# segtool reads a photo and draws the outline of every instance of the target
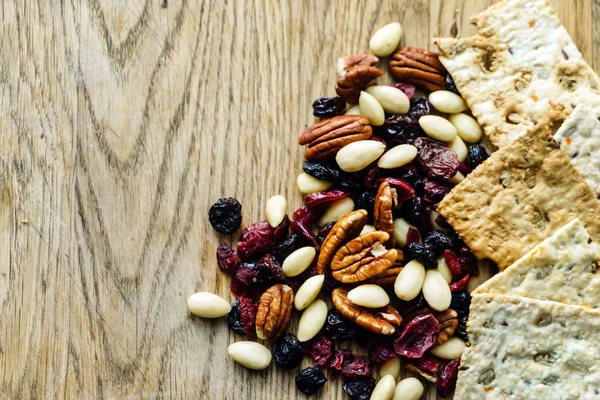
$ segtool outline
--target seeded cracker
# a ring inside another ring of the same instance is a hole
[[[600,399],[600,342],[597,337],[600,330],[600,311],[587,308],[546,301],[502,295],[485,294],[473,296],[468,329],[471,345],[462,356],[455,397],[462,400],[479,399],[561,400],[570,399]]]
[[[503,147],[535,126],[542,126],[565,120],[577,104],[584,104],[600,110],[599,80],[596,74],[584,60],[554,11],[545,0],[508,0],[499,2],[471,18],[470,22],[476,26],[477,34],[471,37],[457,39],[451,38],[438,38],[433,41],[439,47],[441,62],[451,74],[458,89],[482,127],[495,145]]]
[[[600,246],[590,237],[579,219],[575,219],[559,229],[551,236],[543,241],[501,273],[497,274],[477,288],[472,294],[493,293],[504,294],[560,302],[567,304],[585,306],[593,308],[600,308]]]
[[[574,166],[579,171],[599,200],[600,198],[600,122],[592,109],[583,105],[578,105],[569,117],[561,126],[553,137],[560,143],[562,149],[566,152]]]
[[[451,190],[438,207],[438,211],[463,239],[476,256],[481,259],[489,258],[503,270],[565,224],[576,218],[580,219],[594,240],[600,239],[600,204],[591,190],[552,137],[548,127],[541,127],[522,136],[509,145],[492,154],[490,158],[473,171],[465,180]]]

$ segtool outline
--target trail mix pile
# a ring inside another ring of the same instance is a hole
[[[201,292],[190,297],[188,304],[194,314],[209,318],[227,315],[229,326],[236,334],[270,340],[273,351],[254,341],[232,343],[228,352],[234,360],[252,369],[265,369],[273,358],[277,368],[296,371],[307,354],[314,360],[314,365],[296,372],[297,389],[309,396],[318,392],[329,379],[342,378],[343,388],[351,399],[390,399],[397,393],[398,398],[419,398],[425,390],[419,379],[408,378],[396,383],[401,366],[436,384],[440,397],[450,396],[456,382],[460,356],[465,346],[470,297],[466,289],[470,278],[479,274],[476,258],[434,208],[457,183],[489,156],[480,143],[482,131],[471,115],[440,61],[436,53],[406,46],[396,50],[403,30],[397,22],[384,27],[373,36],[370,45],[372,54],[354,54],[338,60],[337,96],[316,99],[313,104],[313,115],[320,119],[300,135],[299,143],[306,146],[304,168],[296,183],[305,197],[303,206],[288,216],[286,199],[277,195],[269,199],[265,209],[266,219],[244,228],[235,249],[224,243],[217,248],[218,267],[231,278],[231,292],[239,299],[231,305],[217,295]],[[216,231],[229,235],[240,227],[242,206],[233,198],[218,199],[209,211],[209,220]],[[376,79],[383,75],[376,56],[389,56],[388,70],[397,83],[377,86]],[[357,355],[345,347],[354,339],[369,355]],[[300,314],[297,332],[287,332],[294,313]],[[373,378],[375,368],[380,368],[380,383]]]

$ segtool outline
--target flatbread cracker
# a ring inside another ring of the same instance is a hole
[[[438,38],[433,40],[440,50],[440,60],[452,76],[457,87],[480,124],[495,145],[503,147],[532,128],[565,120],[577,104],[585,104],[600,110],[600,82],[595,72],[584,60],[554,11],[546,0],[508,0],[498,2],[481,13],[471,17],[470,22],[476,26],[477,35],[465,38]]]
[[[438,211],[463,239],[476,256],[480,259],[488,258],[493,261],[503,270],[565,224],[579,217],[591,235],[597,242],[600,237],[600,204],[591,190],[552,137],[550,130],[544,126],[519,137],[516,141],[492,154],[490,158],[472,172],[443,199],[438,206]]]
[[[592,240],[579,219],[575,219],[559,229],[551,236],[543,241],[505,270],[497,274],[474,290],[473,294],[491,293],[504,294],[560,302],[567,304],[585,306],[593,308],[600,308],[600,245]]]
[[[476,399],[505,399],[535,400],[600,399],[600,341],[597,336],[600,331],[600,310],[545,301],[503,295],[485,294],[473,296],[471,307],[471,315],[467,326],[471,345],[462,356],[455,395],[455,399],[467,400]]]
[[[560,143],[562,149],[566,152],[574,166],[584,178],[599,200],[600,198],[600,122],[595,112],[589,107],[582,105],[578,105],[573,111],[567,120],[563,123],[554,136],[555,140]]]

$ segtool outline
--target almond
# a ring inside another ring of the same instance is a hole
[[[345,215],[354,210],[355,205],[353,200],[349,196],[341,199],[333,201],[328,207],[316,224],[320,227],[326,226],[325,225],[330,222],[336,222]]]
[[[308,341],[317,335],[323,327],[326,321],[327,315],[327,306],[325,302],[321,300],[316,300],[304,310],[299,322],[297,335],[299,342],[304,342]]]
[[[336,156],[336,162],[343,171],[348,172],[356,172],[361,170],[368,166],[382,155],[385,150],[385,144],[378,141],[370,140],[363,140],[348,144],[339,151]]]
[[[370,50],[375,56],[384,57],[390,55],[397,47],[402,37],[403,29],[399,22],[395,22],[384,26],[375,32],[371,38],[369,44]]]
[[[304,309],[314,301],[317,297],[322,288],[324,281],[324,275],[317,275],[308,279],[301,285],[296,294],[295,299],[295,308],[300,311]]]
[[[360,94],[359,100],[360,114],[365,117],[369,120],[369,124],[373,126],[381,126],[385,121],[385,114],[384,110],[382,106],[375,97],[368,93],[363,90]]]
[[[316,251],[314,247],[306,246],[308,247],[303,247],[294,251],[283,261],[282,268],[284,275],[288,277],[294,277],[302,273],[309,267],[313,260],[316,255]]]
[[[397,276],[394,286],[394,290],[399,299],[406,301],[409,301],[415,298],[421,291],[425,277],[425,268],[423,264],[416,260],[412,260],[407,264]]]
[[[427,135],[436,140],[444,142],[449,142],[453,140],[457,135],[457,131],[453,124],[444,118],[434,115],[426,115],[419,118],[418,122],[421,127]]]
[[[280,195],[276,195],[268,199],[265,208],[265,215],[268,222],[271,227],[276,228],[282,222],[285,217],[287,208],[287,202],[286,198]]]
[[[456,129],[459,136],[466,142],[471,143],[475,143],[480,141],[482,137],[483,133],[481,126],[477,122],[474,118],[468,115],[460,113],[462,114],[455,114],[450,116],[449,120],[453,125]]]
[[[459,113],[468,109],[468,107],[463,99],[458,95],[450,91],[446,90],[439,90],[432,92],[429,96],[429,100],[436,110],[446,113],[450,114]]]
[[[218,318],[227,315],[231,309],[230,303],[218,295],[208,292],[199,292],[190,296],[187,302],[188,308],[193,315],[205,318]]]
[[[233,360],[250,369],[257,370],[261,370],[267,368],[271,362],[272,356],[268,348],[259,343],[248,341],[239,341],[231,344],[228,348],[228,354]]]
[[[401,167],[409,163],[414,160],[418,152],[417,148],[415,146],[408,144],[402,144],[392,148],[382,155],[378,162],[378,167],[385,169],[392,169]],[[466,152],[466,146],[465,149]]]
[[[308,174],[303,172],[298,176],[297,181],[297,185],[301,193],[305,194],[309,194],[317,192],[324,191],[328,189],[332,186],[331,182],[320,180]]]
[[[389,304],[390,298],[384,289],[377,285],[373,284],[363,284],[349,291],[347,297],[353,304],[369,308],[380,308]]]
[[[443,359],[449,360],[458,359],[462,356],[463,353],[466,348],[466,345],[464,341],[457,337],[451,337],[444,343],[434,347],[430,350],[432,354]]]
[[[448,283],[442,274],[438,270],[427,270],[422,288],[424,297],[431,308],[437,311],[444,311],[449,308],[451,300],[451,291]]]
[[[403,91],[395,87],[382,85],[377,85],[367,88],[365,91],[376,99],[385,112],[393,114],[404,114],[408,112],[410,105],[410,101]]]

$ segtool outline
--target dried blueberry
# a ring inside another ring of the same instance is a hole
[[[456,386],[459,365],[461,360],[456,359],[449,362],[439,373],[437,379],[436,385],[438,394],[443,398],[449,397],[454,390]]]
[[[313,110],[313,116],[320,118],[327,118],[339,115],[341,115],[345,109],[345,102],[338,96],[333,97],[325,97],[316,99],[312,104]]]
[[[231,281],[230,289],[233,294],[239,297],[243,296],[253,298],[258,296],[263,293],[266,288],[264,284],[258,278],[259,270],[258,265],[258,261],[254,260],[244,260],[238,267]]]
[[[294,251],[302,247],[308,246],[312,244],[304,237],[298,234],[294,233],[285,240],[276,246],[272,253],[275,258],[280,264]]]
[[[469,293],[465,290],[452,293],[452,298],[450,307],[456,311],[458,315],[458,321],[459,323],[455,333],[456,336],[464,341],[468,340],[466,325],[469,315],[469,309],[471,301],[471,297]]]
[[[439,231],[431,231],[424,235],[423,243],[431,245],[436,256],[440,255],[447,249],[451,249],[453,244],[452,239],[447,235],[443,232]]]
[[[335,222],[329,222],[320,229],[317,235],[317,242],[321,245],[335,224]]]
[[[457,88],[453,79],[449,73],[447,73],[445,79],[446,90],[450,91],[456,94],[460,95],[460,94]]]
[[[429,138],[417,138],[412,144],[418,149],[418,153],[416,159],[421,169],[427,177],[434,179],[448,179],[454,176],[458,169],[460,162],[457,153],[442,143]]]
[[[351,400],[366,400],[370,399],[372,393],[375,387],[376,383],[375,379],[371,378],[362,379],[344,383],[343,388],[344,392],[348,395]]]
[[[421,225],[425,217],[425,211],[423,207],[423,200],[419,197],[415,196],[415,197],[402,203],[401,209],[401,213],[404,218],[410,223],[417,226]]]
[[[418,118],[412,118],[407,115],[391,115],[386,118],[383,125],[377,130],[385,139],[389,144],[393,146],[401,144],[412,144],[416,138],[427,136],[418,124]]]
[[[238,259],[237,252],[231,248],[228,244],[223,243],[218,246],[216,253],[217,262],[220,269],[228,275],[232,275],[235,271],[237,267]]]
[[[404,259],[408,261],[409,260],[418,259],[422,261],[427,261],[432,260],[435,256],[435,252],[433,248],[430,244],[424,243],[412,242],[406,244],[403,249],[404,255]]]
[[[239,306],[239,301],[237,300],[231,305],[231,310],[228,315],[228,325],[231,330],[240,335],[247,335],[243,328],[240,311]]]
[[[316,394],[325,384],[327,380],[320,368],[313,366],[314,367],[309,367],[302,370],[298,373],[295,379],[297,387],[301,392],[308,396]]]
[[[411,101],[409,110],[407,114],[410,118],[418,120],[421,116],[429,115],[434,113],[434,108],[426,96],[423,96],[418,98]]]
[[[376,194],[370,190],[359,195],[354,199],[355,203],[355,209],[365,209],[368,213],[369,222],[373,222],[373,213]]]
[[[345,320],[341,315],[336,309],[330,309],[328,312],[327,317],[324,328],[324,332],[327,338],[332,341],[344,342],[350,339],[354,336],[355,332],[355,326],[351,323]]]
[[[277,367],[286,370],[294,369],[300,365],[304,356],[304,351],[302,345],[294,333],[287,333],[277,344],[273,357],[275,363]]]
[[[332,342],[328,340],[324,335],[317,340],[313,344],[310,350],[310,354],[314,361],[314,366],[324,366],[328,364],[332,356],[333,352],[333,346]]]
[[[355,190],[360,189],[361,184],[353,180],[352,175],[345,172],[340,169],[335,162],[314,162],[304,161],[303,168],[304,172],[318,179],[333,182],[335,187],[339,187],[348,190]]]
[[[468,145],[468,153],[467,164],[469,168],[474,169],[484,161],[488,159],[489,155],[484,147],[478,144]]]
[[[242,212],[242,206],[239,201],[233,198],[221,198],[212,205],[209,210],[209,222],[216,231],[223,234],[229,234],[234,232],[240,227],[242,219],[241,210]]]
[[[257,276],[259,281],[263,282],[265,286],[271,286],[274,284],[284,282],[286,278],[284,274],[281,266],[279,262],[275,259],[273,255],[267,254],[260,259],[257,265],[259,271]]]

